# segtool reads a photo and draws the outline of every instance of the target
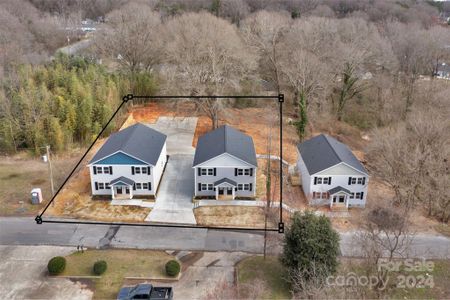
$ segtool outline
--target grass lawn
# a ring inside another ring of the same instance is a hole
[[[260,284],[264,286],[258,291],[262,293],[257,296],[257,298],[272,299],[291,299],[290,287],[283,279],[285,276],[281,265],[277,257],[270,256],[266,257],[266,261],[262,256],[253,256],[243,260],[237,265],[239,293],[243,298],[252,297],[256,295],[251,295],[252,289]]]
[[[79,252],[74,253],[66,257],[67,261],[66,268],[62,275],[65,276],[89,276],[94,275],[92,269],[94,263],[98,260],[105,260],[108,265],[106,272],[98,279],[93,279],[95,287],[94,298],[99,299],[115,299],[120,288],[122,287],[125,277],[144,277],[167,278],[165,271],[165,263],[174,257],[160,251],[140,250],[125,250],[113,249],[111,250],[88,250],[83,253]]]

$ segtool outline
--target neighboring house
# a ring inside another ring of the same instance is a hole
[[[166,152],[166,140],[167,136],[141,123],[138,123],[116,133],[112,134],[88,164],[90,172],[92,195],[107,195],[114,199],[131,199],[134,197],[140,197],[145,198],[151,196],[155,196],[167,159]]]
[[[439,78],[450,79],[450,65],[449,65],[445,63],[439,63],[437,66],[436,73],[435,75]]]
[[[367,171],[346,145],[329,136],[321,134],[299,144],[297,148],[298,152],[298,159],[297,166],[301,177],[302,187],[306,197],[311,205],[328,205],[331,207],[364,207],[366,202],[369,177]]]
[[[225,125],[218,128],[200,137],[197,144],[193,165],[195,180],[195,197],[202,197],[220,199],[251,198],[255,197],[257,162],[255,149],[253,139],[249,136],[229,126]]]

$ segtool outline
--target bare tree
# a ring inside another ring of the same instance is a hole
[[[100,53],[104,54],[116,60],[127,70],[132,73],[143,71],[149,71],[161,61],[162,48],[161,29],[161,23],[159,14],[153,11],[148,5],[135,3],[130,3],[120,9],[112,12],[107,16],[107,25],[101,34],[97,34],[95,42],[96,47]]]
[[[172,72],[167,72],[165,77],[172,90],[175,84],[180,91],[193,95],[202,94],[208,95],[232,93],[240,90],[242,81],[247,79],[255,68],[255,57],[242,41],[235,26],[206,12],[200,13],[188,13],[168,21],[166,25],[166,47],[165,56]],[[198,106],[211,120],[212,128],[217,128],[219,120],[219,113],[223,108],[224,100],[210,99],[197,101]]]

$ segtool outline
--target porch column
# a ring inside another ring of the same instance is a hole
[[[235,189],[236,188],[232,187],[232,200],[236,199],[235,198]]]
[[[349,195],[345,194],[345,203],[347,210],[348,208],[348,203]]]
[[[218,199],[218,192],[219,188],[218,185],[215,189],[215,197],[217,201]]]
[[[133,187],[131,186],[129,186],[130,192],[130,201],[133,197]]]
[[[111,190],[111,195],[113,201],[114,199],[114,186],[112,185],[110,186]]]
[[[330,196],[330,209],[333,205],[333,197],[335,196],[331,195]]]

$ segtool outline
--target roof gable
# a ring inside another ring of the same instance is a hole
[[[141,123],[138,123],[112,134],[94,156],[89,164],[95,163],[115,153],[120,151],[128,155],[151,165],[155,165],[166,141],[167,136]]]
[[[310,174],[312,175],[334,166],[343,162],[361,172],[367,175],[367,172],[360,162],[346,145],[327,135],[321,134],[306,141],[298,145],[299,152]]]
[[[224,125],[200,137],[197,144],[193,165],[194,167],[198,165],[222,154],[227,153],[247,163],[256,167],[257,166],[256,153],[253,141],[251,137],[229,126]]]
[[[116,153],[111,155],[104,158],[100,160],[95,163],[96,165],[100,164],[107,165],[147,165],[143,161],[139,160],[128,155],[122,152],[118,152]]]

